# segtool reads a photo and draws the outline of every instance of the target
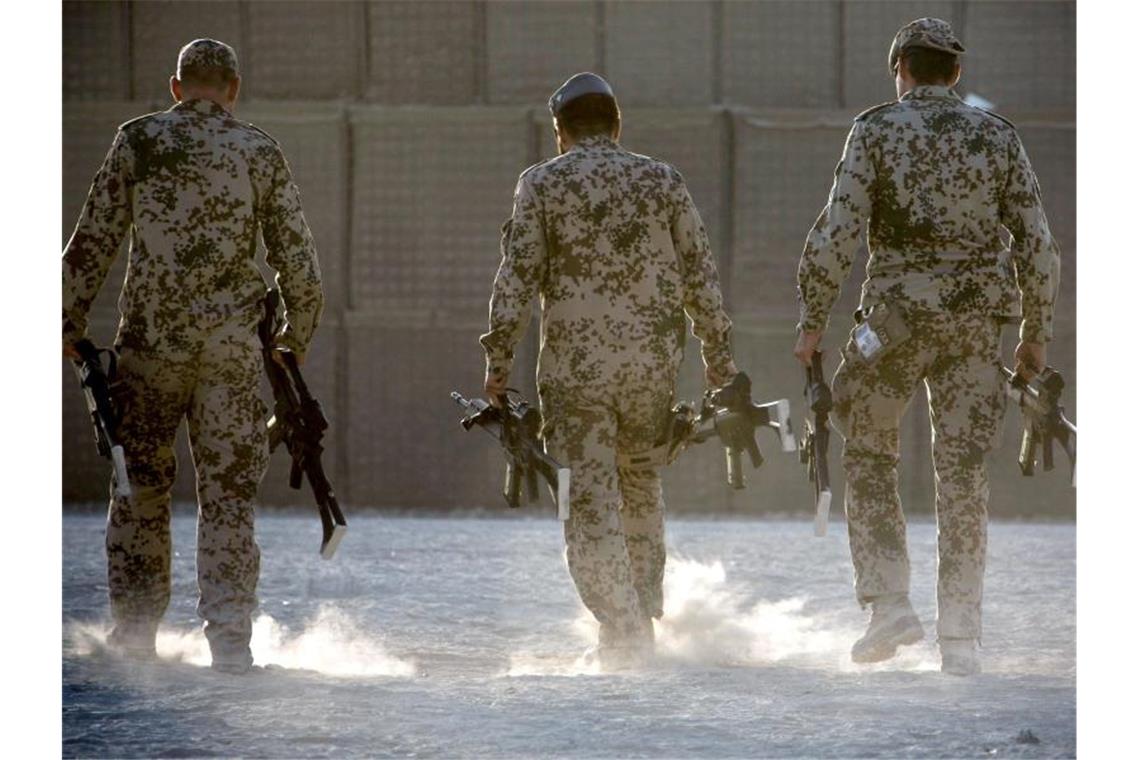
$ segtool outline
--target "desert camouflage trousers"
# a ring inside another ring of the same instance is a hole
[[[261,555],[254,537],[254,504],[257,491],[268,464],[269,453],[265,428],[266,408],[260,397],[261,355],[253,321],[243,315],[214,330],[197,353],[177,355],[122,348],[115,387],[123,414],[119,432],[124,448],[133,494],[128,498],[112,497],[106,531],[109,594],[116,637],[129,646],[132,640],[153,641],[154,632],[169,603],[171,588],[171,492],[176,476],[175,437],[182,419],[187,420],[199,502],[197,541],[198,614],[204,621],[215,662],[246,663]]]
[[[920,383],[925,384],[929,404],[935,477],[938,560],[938,635],[942,638],[980,638],[982,592],[986,553],[989,488],[984,457],[995,445],[1004,418],[1005,400],[1000,365],[1000,325],[993,318],[912,312],[906,318],[912,335],[869,366],[861,361],[849,339],[834,381],[834,421],[844,437],[843,464],[846,476],[846,510],[857,597],[862,605],[880,595],[909,592],[910,575],[905,522],[898,489],[899,421]]]
[[[548,453],[572,469],[570,515],[564,526],[567,566],[583,602],[600,623],[599,645],[611,649],[637,648],[652,642],[652,618],[662,614],[665,557],[664,510],[660,473],[655,469],[632,470],[617,465],[617,453],[639,453],[656,445],[666,427],[673,396],[674,380],[653,382],[643,377],[639,382],[571,391],[555,383],[541,390]]]

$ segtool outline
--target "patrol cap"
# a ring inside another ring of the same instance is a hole
[[[923,17],[910,22],[901,27],[895,36],[890,49],[888,64],[890,73],[894,75],[898,60],[905,49],[915,47],[921,47],[959,55],[965,54],[966,50],[959,40],[955,37],[950,24],[943,20],[931,17]]]
[[[593,94],[605,95],[617,101],[610,86],[601,76],[588,72],[581,72],[571,77],[552,94],[548,105],[553,116],[558,116],[562,109],[571,101],[584,95]]]
[[[238,66],[236,53],[232,47],[215,39],[205,38],[199,38],[188,43],[181,50],[178,57],[177,72],[176,76],[181,80],[185,71],[201,72],[215,70],[228,70],[236,75],[238,70]]]

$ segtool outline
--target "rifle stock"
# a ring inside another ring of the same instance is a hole
[[[801,462],[807,465],[809,479],[814,485],[815,501],[814,534],[821,537],[826,535],[832,498],[828,465],[829,429],[828,417],[832,407],[831,391],[824,378],[821,352],[815,351],[812,356],[811,365],[805,369],[806,379],[804,393],[809,413],[804,420],[804,436],[800,443],[799,450]]]
[[[132,495],[123,447],[117,440],[117,430],[120,419],[114,404],[110,388],[111,378],[115,373],[118,355],[111,349],[98,349],[90,339],[84,338],[73,345],[80,358],[73,361],[73,368],[79,381],[94,428],[97,451],[112,464],[115,495],[126,499]],[[105,370],[102,357],[105,352],[109,358],[109,366]]]
[[[789,403],[786,399],[760,404],[751,400],[751,381],[746,373],[740,372],[726,386],[705,392],[699,412],[689,403],[678,403],[672,407],[670,421],[661,442],[651,450],[629,454],[619,451],[619,465],[634,470],[651,468],[670,464],[687,448],[714,438],[719,440],[725,450],[727,482],[736,491],[746,486],[742,454],[747,453],[753,468],[758,468],[765,462],[756,439],[756,429],[771,428],[777,436],[784,452],[796,451],[796,440],[791,428]]]
[[[332,559],[347,529],[346,521],[321,463],[322,441],[329,424],[319,403],[311,394],[302,376],[294,354],[290,351],[277,348],[273,342],[279,326],[278,307],[280,298],[277,290],[269,290],[265,299],[265,312],[258,329],[262,345],[263,364],[274,395],[274,414],[267,424],[271,452],[284,443],[292,460],[288,485],[298,491],[307,478],[315,499],[322,525],[321,558]],[[275,358],[278,354],[281,358],[281,363]]]
[[[503,495],[509,507],[518,508],[523,502],[522,490],[525,481],[527,504],[538,500],[538,477],[546,481],[556,505],[558,518],[563,521],[569,518],[570,482],[570,471],[547,454],[540,436],[540,419],[538,411],[532,408],[518,394],[500,397],[500,407],[496,408],[483,399],[468,399],[454,391],[449,395],[465,412],[460,424],[466,431],[477,425],[500,443],[507,461]]]
[[[1054,443],[1059,443],[1071,462],[1070,484],[1076,488],[1076,477],[1077,431],[1075,425],[1065,417],[1061,396],[1065,383],[1061,374],[1051,367],[1046,367],[1031,380],[1026,380],[1008,368],[1002,366],[1007,396],[1016,402],[1021,410],[1023,427],[1018,463],[1023,476],[1032,476],[1036,470],[1038,448],[1041,448],[1041,463],[1045,471],[1052,471],[1055,465],[1053,447]]]

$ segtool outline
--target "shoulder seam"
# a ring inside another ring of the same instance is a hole
[[[980,111],[999,120],[1015,130],[1016,130],[1016,125],[1009,119],[993,111],[981,108],[973,107]]]
[[[853,121],[857,122],[878,111],[893,105],[897,104],[898,101],[889,101],[873,106],[861,112],[854,117]]]
[[[264,136],[274,144],[279,146],[279,143],[277,139],[260,127],[251,122],[238,120],[239,123],[250,128]]]
[[[145,120],[160,114],[165,113],[165,111],[156,111],[140,115],[124,122],[119,125],[118,129],[122,130],[141,121]]]

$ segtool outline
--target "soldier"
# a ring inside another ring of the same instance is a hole
[[[945,21],[923,17],[900,28],[889,51],[889,66],[899,98],[861,113],[850,131],[827,204],[808,235],[799,266],[800,333],[794,352],[805,365],[818,345],[867,221],[869,257],[860,310],[834,380],[835,420],[845,439],[843,462],[847,480],[846,509],[858,602],[873,609],[869,627],[851,650],[855,663],[882,661],[923,638],[923,629],[909,602],[909,567],[904,519],[898,489],[899,419],[920,382],[926,384],[933,438],[938,534],[938,636],[944,672],[965,675],[980,671],[976,647],[982,633],[981,610],[989,490],[984,460],[1000,433],[1005,405],[1000,368],[1000,324],[1020,319],[1020,340],[1015,353],[1018,371],[1027,377],[1044,367],[1059,276],[1059,255],[1045,216],[1036,177],[1014,126],[1003,118],[963,103],[952,89],[960,77],[959,57],[966,51]],[[1002,241],[1003,228],[1013,236],[1008,248]]]
[[[106,531],[109,596],[114,627],[109,641],[130,656],[154,656],[156,630],[169,602],[171,489],[175,479],[174,435],[186,418],[197,479],[199,510],[197,547],[198,613],[204,620],[214,669],[241,674],[251,667],[250,639],[260,555],[254,536],[254,499],[268,463],[265,406],[259,396],[261,353],[256,331],[266,287],[255,261],[259,228],[289,312],[286,326],[276,341],[303,359],[323,307],[320,273],[312,236],[303,216],[299,194],[278,143],[265,132],[232,116],[241,83],[234,49],[216,40],[196,39],[182,48],[170,86],[175,106],[122,124],[93,183],[79,220],[63,256],[63,353],[75,357],[74,343],[85,335],[88,311],[128,230],[131,238],[127,275],[119,301],[117,400],[122,416],[120,430],[133,494],[128,498],[112,497]]]
[[[624,150],[619,144],[620,114],[612,88],[598,75],[583,73],[571,77],[549,100],[560,156],[528,168],[518,179],[512,216],[503,226],[502,261],[493,285],[488,333],[480,338],[487,357],[485,391],[494,404],[506,387],[515,349],[529,322],[533,297],[542,295],[542,337],[537,376],[546,443],[550,454],[573,469],[570,515],[564,526],[569,570],[584,603],[600,622],[597,658],[607,669],[635,663],[653,650],[653,618],[662,615],[662,585],[665,554],[661,480],[656,468],[636,470],[618,466],[618,456],[652,449],[665,433],[685,340],[685,313],[693,320],[693,331],[701,340],[708,384],[719,387],[737,373],[730,350],[730,328],[706,231],[679,172],[668,164]]]

